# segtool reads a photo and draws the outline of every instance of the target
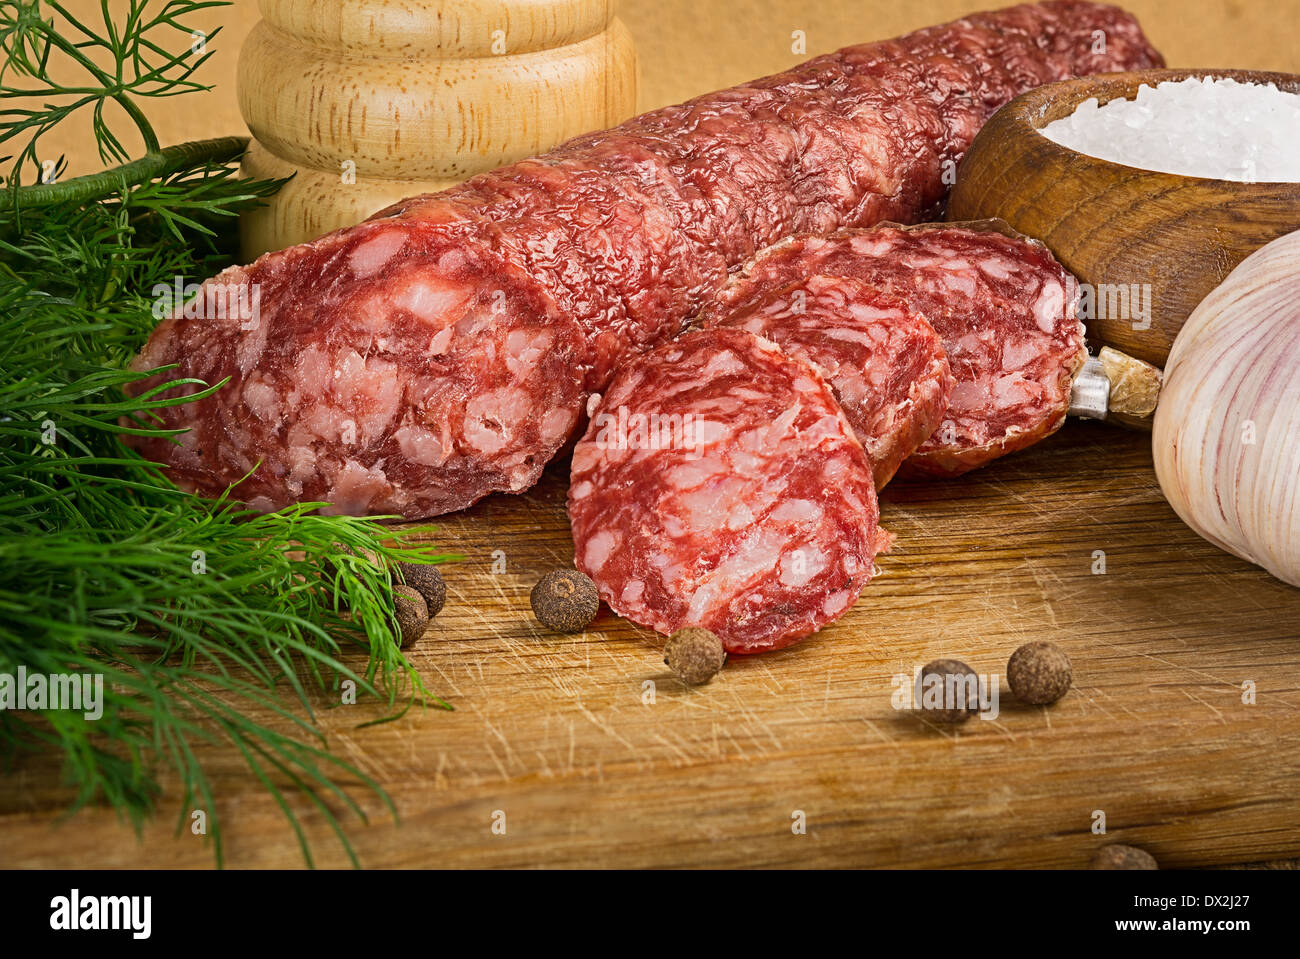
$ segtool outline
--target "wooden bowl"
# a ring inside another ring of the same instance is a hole
[[[244,258],[315,238],[338,227],[350,225],[404,197],[445,188],[467,177],[545,150],[572,136],[617,124],[635,109],[635,54],[631,38],[608,0],[260,0],[262,17],[241,47],[237,89],[241,112],[255,139],[243,161],[245,176],[295,178],[264,206],[240,217]]]
[[[1271,240],[1300,228],[1300,183],[1236,182],[1147,171],[1084,155],[1049,140],[1037,131],[1093,96],[1101,102],[1135,96],[1141,84],[1208,76],[1274,85],[1300,94],[1300,75],[1233,70],[1164,69],[1086,77],[1040,87],[1005,105],[980,131],[960,167],[947,212],[952,221],[1000,217],[1020,232],[1042,240],[1082,283],[1101,288],[1095,302],[1109,305],[1099,313],[1124,313],[1120,287],[1148,292],[1149,320],[1129,305],[1128,315],[1084,317],[1091,339],[1160,366],[1164,364],[1175,335],[1194,308],[1242,259]]]

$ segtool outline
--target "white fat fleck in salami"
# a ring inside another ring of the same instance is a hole
[[[922,315],[908,308],[902,301],[863,282],[848,277],[815,275],[780,286],[751,300],[733,313],[713,313],[704,325],[741,328],[777,343],[783,351],[811,363],[826,378],[871,462],[877,492],[891,479],[901,463],[934,432],[946,411],[954,382],[939,336]]]
[[[877,506],[870,465],[827,384],[809,364],[785,355],[774,343],[740,329],[719,328],[689,333],[630,362],[616,375],[573,455],[569,503],[577,566],[595,581],[603,599],[619,615],[666,634],[686,626],[700,626],[718,633],[730,653],[752,653],[787,646],[839,617],[855,602],[871,575],[873,559],[888,537],[877,525]]]
[[[1063,424],[1069,405],[1072,380],[1086,358],[1084,327],[1077,317],[1079,284],[1042,244],[1013,232],[999,220],[969,224],[937,224],[913,227],[884,224],[864,230],[843,230],[824,237],[802,236],[780,242],[754,256],[731,280],[701,319],[705,323],[760,308],[766,297],[796,279],[814,274],[854,278],[923,315],[938,333],[955,379],[946,411],[931,434],[901,466],[900,475],[955,476],[1029,446],[1056,431]]]

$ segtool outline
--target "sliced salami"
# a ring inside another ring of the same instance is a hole
[[[840,616],[855,602],[871,575],[873,559],[887,537],[877,526],[877,506],[869,462],[827,384],[810,365],[784,354],[775,344],[740,329],[719,328],[689,333],[624,365],[594,409],[592,419],[573,456],[569,505],[577,566],[594,580],[604,601],[619,615],[666,634],[686,626],[706,627],[720,636],[730,653],[751,653],[788,646]]]
[[[1041,243],[1017,234],[999,220],[965,224],[930,224],[912,228],[887,223],[869,229],[840,231],[825,237],[797,236],[756,254],[732,279],[702,319],[706,324],[761,304],[767,296],[798,278],[820,273],[855,278],[896,299],[926,317],[941,338],[955,381],[947,410],[937,428],[901,466],[901,475],[956,476],[1041,440],[1062,426],[1069,406],[1072,380],[1086,358],[1083,326],[1077,318],[1079,284]]]
[[[786,236],[894,220],[917,223],[941,213],[953,172],[981,125],[999,106],[1037,85],[1083,74],[1158,66],[1162,61],[1131,16],[1116,8],[1080,0],[1055,0],[1001,10],[817,57],[792,70],[633,118],[611,131],[586,135],[542,155],[473,178],[448,191],[406,199],[351,230],[263,258],[210,280],[205,294],[232,282],[260,289],[260,320],[254,329],[208,317],[174,316],[161,324],[135,364],[139,370],[171,362],[174,376],[228,383],[217,396],[160,411],[163,426],[188,433],[179,445],[143,438],[142,452],[165,463],[181,486],[213,496],[226,490],[262,509],[323,497],[345,512],[399,511],[410,518],[458,509],[493,491],[525,490],[566,441],[556,433],[578,421],[587,395],[602,390],[621,363],[676,336],[746,257]]]
[[[902,463],[935,431],[946,412],[954,382],[939,336],[923,316],[889,294],[854,278],[814,275],[777,288],[729,314],[712,316],[704,325],[741,328],[777,343],[784,352],[809,362],[826,378],[871,462],[877,492],[887,484]]]

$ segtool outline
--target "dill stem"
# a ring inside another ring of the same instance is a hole
[[[18,210],[27,210],[71,202],[80,205],[102,198],[129,186],[139,185],[153,179],[209,162],[224,163],[237,159],[246,151],[249,141],[246,137],[229,136],[184,143],[152,151],[142,157],[117,167],[53,184],[35,184],[19,187],[8,192],[16,195]]]
[[[124,92],[118,92],[112,97],[131,118],[136,125],[143,139],[146,157],[160,153],[161,147],[153,128],[136,102]]]

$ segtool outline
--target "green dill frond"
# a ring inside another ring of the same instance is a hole
[[[232,262],[235,217],[274,193],[281,182],[241,180],[231,164],[243,147],[233,138],[161,149],[135,100],[203,89],[191,76],[207,55],[191,48],[191,15],[218,4],[212,0],[128,0],[117,17],[103,4],[103,25],[78,22],[57,1],[0,3],[0,96],[64,97],[60,105],[0,110],[0,138],[22,139],[0,208],[0,675],[86,673],[104,676],[103,715],[93,720],[76,711],[0,711],[0,758],[31,750],[60,752],[75,795],[72,807],[105,802],[138,826],[154,809],[170,775],[180,783],[181,830],[194,806],[207,811],[216,862],[223,861],[218,797],[198,757],[203,743],[227,743],[283,810],[309,864],[312,856],[286,790],[306,796],[354,860],[343,814],[366,820],[354,790],[370,790],[392,809],[379,785],[331,753],[315,716],[322,703],[338,702],[345,682],[392,717],[418,703],[442,707],[399,648],[390,569],[394,563],[452,560],[423,544],[431,529],[394,527],[381,518],[330,517],[314,502],[260,515],[229,499],[207,501],[182,492],[121,440],[128,435],[164,435],[149,411],[209,395],[224,386],[177,378],[133,399],[127,389],[149,375],[127,367],[159,319],[157,289],[202,280]],[[79,111],[89,115],[104,159],[127,160],[121,134],[109,128],[103,108],[110,99],[124,110],[145,142],[147,156],[111,171],[60,183],[19,186],[23,165],[36,162],[39,136]],[[84,69],[80,87],[57,86],[46,75],[53,57],[66,57]],[[184,49],[167,53],[169,39]]]
[[[89,114],[101,163],[125,163],[129,155],[120,133],[109,120],[106,107],[110,102],[127,115],[149,154],[159,150],[157,136],[135,98],[158,98],[211,89],[193,79],[193,75],[212,54],[208,46],[221,29],[205,34],[198,27],[193,15],[226,4],[223,0],[130,0],[113,5],[101,3],[99,24],[80,20],[56,0],[5,0],[0,8],[0,100],[32,102],[33,106],[11,106],[0,111],[0,143],[26,138],[8,175],[10,187],[19,185],[24,167],[31,166],[36,180],[42,176],[39,138],[73,116]],[[67,69],[51,69],[52,59],[60,67],[70,67],[74,78],[62,83],[50,77],[67,75]]]

